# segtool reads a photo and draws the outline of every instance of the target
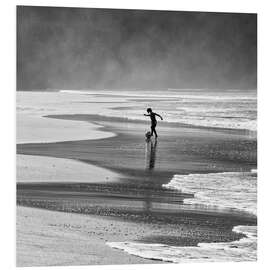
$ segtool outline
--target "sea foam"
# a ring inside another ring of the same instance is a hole
[[[251,172],[230,172],[201,174],[175,175],[171,181],[162,187],[172,189],[176,189],[183,192],[194,194],[194,198],[184,199],[184,203],[216,206],[223,209],[236,209],[250,215],[256,215],[257,172],[255,168]],[[107,244],[112,247],[123,250],[131,254],[145,258],[150,259],[176,263],[189,262],[209,262],[244,261],[255,261],[257,258],[257,226],[235,226],[232,231],[246,236],[237,241],[213,243],[200,243],[196,246],[186,247],[171,246],[162,244],[156,244],[136,242],[108,242]]]
[[[179,91],[120,91],[101,91],[93,90],[89,91],[65,90],[59,91],[63,94],[74,94],[88,96],[110,97],[116,99],[118,98],[125,99],[124,109],[103,111],[98,114],[125,118],[133,120],[145,120],[143,113],[148,106],[158,110],[162,115],[165,122],[174,123],[179,123],[197,126],[220,128],[238,129],[256,132],[257,128],[257,97],[255,92],[244,93],[240,91],[234,92],[229,91],[217,92],[206,90],[183,90]]]
[[[214,243],[200,243],[196,246],[186,247],[172,246],[161,244],[148,244],[137,242],[106,242],[110,247],[124,250],[130,254],[148,259],[159,260],[176,263],[195,262],[229,262],[233,261],[237,262],[242,261],[255,261],[257,258],[257,226],[238,226],[233,229],[233,231],[244,234],[247,236],[237,241]]]
[[[178,190],[182,192],[193,194],[195,198],[188,198],[184,200],[185,203],[219,207],[222,209],[233,209],[243,211],[250,214],[257,215],[257,170],[254,169],[250,172],[227,172],[217,173],[199,174],[175,175],[169,183],[162,186],[166,188]]]

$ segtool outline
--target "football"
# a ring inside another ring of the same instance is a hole
[[[151,132],[149,131],[145,133],[145,137],[148,139],[152,138],[151,137]]]

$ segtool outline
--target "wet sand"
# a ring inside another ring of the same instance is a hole
[[[68,184],[58,183],[33,184],[18,184],[17,194],[17,266],[79,265],[110,264],[135,264],[156,263],[156,261],[144,259],[114,249],[106,245],[106,243],[136,241],[146,243],[153,243],[177,246],[195,246],[199,243],[228,242],[237,240],[246,236],[232,231],[233,227],[239,225],[256,225],[256,218],[242,216],[237,213],[220,212],[215,209],[198,209],[189,206],[185,207],[182,203],[183,198],[187,197],[187,194],[173,194],[168,193],[161,194],[160,190],[148,191],[125,186],[123,192],[123,187],[112,184]]]
[[[99,166],[121,174],[116,183],[105,183],[98,179],[91,179],[91,184],[66,182],[52,183],[17,183],[17,205],[88,215],[94,215],[112,217],[119,221],[137,225],[140,230],[128,231],[126,237],[119,236],[107,241],[121,241],[134,240],[152,243],[160,243],[178,245],[195,245],[200,242],[219,242],[236,240],[244,236],[231,231],[235,225],[256,225],[256,218],[243,215],[239,212],[227,211],[220,211],[216,208],[203,208],[183,204],[183,199],[192,196],[187,194],[165,190],[162,186],[170,181],[174,174],[203,173],[231,171],[249,171],[257,166],[256,161],[256,140],[243,131],[216,129],[197,128],[178,124],[159,123],[158,130],[160,138],[156,141],[145,141],[144,134],[148,127],[149,123],[141,121],[129,121],[117,118],[91,115],[59,115],[48,117],[76,121],[87,121],[103,126],[100,130],[113,132],[118,136],[96,140],[85,140],[49,143],[37,143],[17,144],[17,154],[44,156],[75,160]],[[102,264],[106,263],[101,257],[97,264]],[[150,227],[145,235],[141,229]],[[131,258],[130,263],[139,263]]]
[[[149,123],[140,121],[124,120],[119,118],[90,115],[58,115],[49,117],[60,119],[86,121],[104,126],[101,130],[116,133],[118,136],[96,140],[84,140],[64,142],[17,144],[17,154],[49,156],[54,157],[75,159],[119,172],[128,176],[123,179],[124,183],[149,182],[159,185],[168,183],[174,174],[203,173],[234,171],[249,171],[257,166],[257,144],[256,139],[250,137],[243,131],[208,128],[198,128],[175,124],[171,124],[159,122],[158,127],[159,138],[157,142],[154,141],[146,142],[144,136],[145,131],[149,128]]]

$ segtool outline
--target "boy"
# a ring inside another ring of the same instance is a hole
[[[149,116],[151,120],[151,135],[152,137],[154,132],[156,138],[158,137],[156,132],[155,128],[157,124],[157,121],[155,116],[161,117],[160,118],[162,121],[163,119],[159,114],[152,112],[152,109],[150,108],[148,108],[147,111],[148,114],[144,114],[144,116]]]

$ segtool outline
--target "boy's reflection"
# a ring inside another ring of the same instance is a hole
[[[156,156],[157,144],[157,140],[154,141],[154,142],[151,140],[147,140],[146,143],[146,169],[151,170],[153,170],[155,166]]]
[[[145,157],[146,167],[146,171],[152,172],[151,171],[154,169],[155,165],[156,158],[157,144],[157,140],[153,141],[149,139],[147,141],[146,139]],[[149,183],[149,187],[146,187],[145,189],[144,206],[144,210],[148,213],[150,212],[152,208],[151,191],[151,183]]]

